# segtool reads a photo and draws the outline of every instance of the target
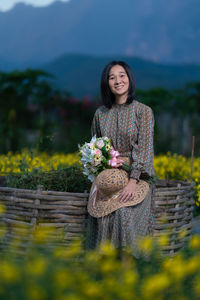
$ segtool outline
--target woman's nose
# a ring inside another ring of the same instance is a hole
[[[121,79],[120,77],[116,77],[115,80],[115,84],[119,84]]]

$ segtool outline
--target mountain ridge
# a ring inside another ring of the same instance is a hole
[[[136,84],[136,88],[144,89],[157,88],[176,89],[183,88],[186,83],[192,81],[200,81],[200,65],[194,65],[190,64],[182,65],[171,65],[161,64],[135,57],[128,57],[119,55],[117,56],[95,56],[75,54],[65,54],[50,62],[41,66],[42,69],[54,75],[56,79],[49,81],[57,88],[69,91],[74,97],[84,97],[85,95],[98,96],[100,92],[99,88],[101,73],[105,65],[112,60],[125,60],[130,66],[134,73]]]
[[[142,0],[138,2],[130,0],[117,1],[113,0],[72,0],[68,2],[63,2],[57,1],[46,7],[35,7],[21,3],[17,4],[13,9],[6,12],[0,12],[0,56],[3,60],[12,61],[19,65],[22,64],[31,64],[31,62],[46,63],[54,58],[66,53],[78,52],[91,55],[116,55],[139,56],[148,60],[169,63],[200,63],[200,35],[199,12],[198,0],[190,0],[189,4],[187,0],[167,1],[161,0],[158,2],[151,0]]]

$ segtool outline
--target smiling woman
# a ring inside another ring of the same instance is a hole
[[[120,156],[116,160],[115,170],[109,169],[109,176],[106,177],[104,171],[97,176],[91,188],[88,204],[88,210],[89,214],[87,232],[86,247],[90,248],[94,248],[109,239],[113,245],[121,251],[125,246],[131,246],[134,255],[138,257],[137,240],[139,237],[152,234],[154,218],[154,212],[153,201],[151,196],[154,187],[153,183],[143,182],[152,179],[155,174],[153,163],[154,155],[153,143],[154,127],[154,116],[151,108],[135,99],[135,82],[133,73],[129,65],[122,61],[112,61],[105,66],[102,73],[101,82],[101,91],[102,105],[95,112],[92,124],[91,132],[92,136],[103,137],[109,137],[113,148],[119,152]],[[125,160],[130,164],[130,170],[128,173],[120,168]],[[142,190],[145,192],[138,203],[138,195]],[[103,213],[99,214],[101,205]],[[115,200],[116,206],[112,206]],[[109,205],[113,208],[109,211]],[[142,187],[142,184],[147,187]]]
[[[50,4],[56,1],[57,0],[1,0],[0,3],[0,11],[6,11],[11,9],[16,5],[14,4],[21,3],[30,4],[34,6],[45,6]],[[67,2],[71,0],[69,0],[60,0],[58,1]]]

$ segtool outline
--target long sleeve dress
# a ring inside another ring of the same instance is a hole
[[[96,111],[93,119],[91,131],[93,137],[96,133],[97,137],[106,136],[110,138],[113,148],[119,151],[121,157],[129,157],[131,165],[130,177],[138,180],[147,178],[155,174],[153,165],[154,155],[153,143],[154,127],[154,116],[151,108],[140,102],[135,100],[130,104],[115,104],[109,109],[104,106],[99,107]],[[152,234],[152,226],[154,221],[153,210],[152,191],[153,185],[151,185],[148,194],[142,202],[135,206],[125,207],[121,208],[102,218],[94,218],[89,215],[89,220],[87,237],[89,248],[93,248],[102,242],[109,240],[116,247],[132,246],[133,254],[137,255],[137,238],[144,235]]]

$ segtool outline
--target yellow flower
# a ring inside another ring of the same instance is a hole
[[[138,277],[136,273],[135,274],[134,270],[127,270],[124,274],[124,282],[129,285],[134,285],[137,281]]]
[[[78,240],[78,239],[66,247],[61,247],[59,248],[57,247],[54,252],[55,257],[69,258],[72,258],[77,256],[81,254],[82,250],[81,245],[81,240]]]
[[[138,240],[138,244],[141,250],[144,252],[150,253],[152,251],[153,247],[153,239],[149,236],[147,236]]]
[[[103,291],[101,285],[97,282],[89,282],[85,284],[84,285],[84,294],[91,299],[95,299],[97,296],[98,298],[103,296]]]
[[[142,291],[143,294],[145,299],[148,299],[150,295],[153,296],[157,296],[155,295],[159,294],[165,290],[170,286],[171,280],[170,282],[170,278],[167,274],[161,273],[159,274],[153,275],[149,278],[148,278],[143,282]]]
[[[194,257],[193,257],[188,260],[185,264],[185,270],[188,276],[189,275],[196,273],[199,270],[200,266],[200,257],[198,256]]]
[[[47,299],[47,296],[44,288],[38,287],[40,286],[34,285],[33,284],[27,288],[27,299],[34,300],[40,300]]]
[[[4,237],[7,231],[7,228],[5,224],[1,224],[0,227],[0,238]]]
[[[105,147],[106,151],[108,151],[112,148],[111,147],[108,143]]]
[[[39,227],[41,228],[37,228],[34,232],[34,242],[39,244],[42,243],[48,242],[56,232],[56,229],[53,227]]]
[[[94,251],[96,250],[92,250],[88,252],[86,257],[86,261],[89,263],[98,263],[100,259],[100,257],[99,252]]]
[[[116,250],[112,244],[108,241],[105,242],[100,244],[99,250],[100,254],[103,254],[107,256],[114,257],[116,254],[117,253]]]
[[[169,243],[169,237],[165,234],[163,234],[157,238],[157,240],[158,244],[162,247],[167,246]]]
[[[3,261],[2,263],[1,261],[0,276],[1,280],[4,282],[9,283],[13,283],[18,281],[19,279],[19,271],[17,267],[14,264],[7,261]]]
[[[200,236],[197,235],[193,235],[190,240],[189,243],[190,247],[195,250],[198,249],[200,249]]]
[[[95,155],[94,160],[94,161],[99,162],[97,161],[101,161],[101,155]]]
[[[116,262],[113,262],[111,259],[110,261],[106,260],[105,262],[104,260],[100,266],[101,271],[104,273],[108,273],[108,274],[116,270],[117,265],[118,266]]]
[[[182,229],[179,233],[179,235],[178,235],[180,239],[184,239],[187,235],[188,233],[186,229]]]
[[[173,280],[179,281],[183,279],[186,273],[185,265],[184,260],[182,256],[183,255],[179,253],[173,258],[169,258],[164,261],[163,262],[163,267],[164,271],[166,271]]]
[[[67,287],[68,287],[73,284],[73,279],[71,275],[68,270],[62,269],[58,270],[54,275],[54,281],[56,286],[62,289],[66,288]]]
[[[47,266],[47,263],[45,259],[43,258],[45,257],[37,257],[37,258],[28,262],[26,267],[28,274],[30,274],[36,276],[40,276],[44,274],[46,270]]]
[[[4,205],[0,203],[0,215],[5,213],[6,209]]]

